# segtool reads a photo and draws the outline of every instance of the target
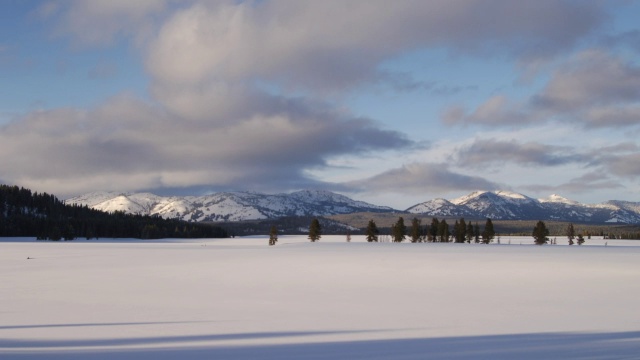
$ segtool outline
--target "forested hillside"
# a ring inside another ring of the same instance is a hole
[[[177,220],[168,220],[158,217],[126,214],[122,212],[107,213],[78,205],[67,205],[52,195],[45,193],[39,193],[15,186],[0,185],[0,236],[7,237],[33,236],[39,239],[62,240],[71,240],[77,238],[140,238],[144,239],[163,238],[204,238],[227,237],[227,232],[221,227],[205,224],[189,223]]]

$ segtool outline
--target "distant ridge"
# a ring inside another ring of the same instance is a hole
[[[407,211],[411,213],[435,216],[463,216],[471,218],[488,218],[502,220],[551,220],[598,223],[618,223],[635,224],[640,223],[640,202],[610,201],[600,204],[582,204],[555,194],[543,199],[534,199],[519,193],[504,191],[477,191],[462,197],[449,201],[442,199],[430,200],[410,207]]]
[[[324,216],[364,212],[400,212],[392,208],[354,200],[348,197],[328,191],[316,190],[304,190],[286,194],[265,194],[253,192],[224,192],[201,196],[160,196],[149,193],[94,192],[66,200],[68,204],[79,204],[107,212],[120,211],[127,213],[158,216],[196,222],[203,221],[233,221],[271,219],[289,216]],[[551,220],[596,223],[615,223],[636,224],[640,223],[640,203],[614,200],[599,204],[583,204],[555,194],[543,199],[535,199],[519,193],[500,190],[502,191],[476,191],[464,196],[450,200],[439,198],[423,202],[409,208],[404,212],[439,217],[491,218],[498,220]]]
[[[351,199],[345,196],[328,191],[316,190],[303,190],[287,194],[264,194],[252,192],[223,192],[205,196],[165,197],[147,193],[94,192],[66,200],[67,203],[85,205],[92,208],[108,212],[121,211],[128,213],[147,215],[158,215],[164,218],[175,218],[188,221],[237,221],[276,218],[288,216],[318,216],[344,214],[358,212],[390,212],[395,210],[389,207],[372,205],[364,202]]]

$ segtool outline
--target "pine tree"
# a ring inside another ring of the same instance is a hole
[[[583,235],[581,234],[579,234],[577,238],[577,243],[578,245],[582,245],[585,241]]]
[[[482,233],[482,241],[484,244],[488,244],[492,241],[495,236],[495,233],[494,228],[492,222],[490,218],[487,218],[485,225],[484,231]]]
[[[272,225],[270,231],[269,241],[269,245],[271,246],[275,245],[278,240],[277,233],[278,233],[277,229],[275,225]]]
[[[321,226],[318,219],[314,218],[311,223],[309,229],[309,234],[308,238],[313,242],[318,241],[321,237]]]
[[[419,219],[415,218],[414,217],[412,221],[411,234],[411,242],[414,243],[419,242],[421,239],[421,232],[420,225],[421,223]]]
[[[478,224],[477,221],[474,227],[474,235],[475,243],[479,243],[480,241],[480,229]]]
[[[378,240],[379,231],[374,220],[370,219],[366,231],[366,238],[368,242],[377,242]]]
[[[396,242],[401,242],[405,239],[406,235],[406,226],[405,226],[403,217],[399,217],[398,221],[392,226],[392,231],[393,241]]]
[[[459,237],[459,224],[458,220],[456,220],[453,227],[453,232],[452,236],[455,243],[458,243]]]
[[[432,218],[431,226],[429,228],[429,240],[435,242],[437,242],[437,238],[439,229],[439,222],[437,218]]]
[[[536,245],[542,245],[547,243],[548,241],[549,230],[546,227],[545,223],[542,221],[538,221],[538,222],[534,228],[532,234],[533,237]]]
[[[570,223],[567,228],[566,233],[566,235],[569,240],[569,245],[573,245],[574,243],[573,239],[575,238],[575,232],[574,227],[572,223]]]
[[[471,243],[471,241],[474,237],[474,228],[470,221],[467,225],[466,234],[466,241],[467,243]]]
[[[457,221],[457,224],[455,232],[455,238],[457,243],[464,243],[466,238],[467,226],[465,221],[462,217],[458,223]]]
[[[438,230],[438,234],[440,242],[448,242],[450,233],[448,223],[447,225],[446,219],[443,219],[439,224]]]

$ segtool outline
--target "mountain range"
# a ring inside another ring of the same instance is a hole
[[[598,204],[583,204],[555,194],[543,199],[535,199],[518,193],[507,191],[477,191],[465,196],[451,200],[439,198],[417,204],[403,211],[354,200],[342,195],[327,191],[315,190],[305,190],[286,194],[265,194],[253,192],[225,192],[202,196],[167,197],[146,193],[95,192],[65,200],[69,204],[79,204],[107,212],[120,211],[133,214],[156,215],[166,218],[175,218],[188,221],[235,221],[276,218],[288,216],[323,216],[361,212],[402,212],[439,217],[464,217],[470,219],[478,219],[489,218],[497,220],[549,220],[596,223],[617,223],[636,224],[640,223],[640,203],[614,200]]]
[[[430,200],[410,207],[407,212],[417,214],[426,214],[436,216],[448,216],[474,218],[488,218],[502,220],[549,220],[600,223],[620,223],[633,224],[640,223],[640,203],[624,201],[613,200],[598,204],[583,204],[555,194],[543,199],[535,199],[518,193],[506,191],[477,191],[467,195],[453,200],[439,199]]]
[[[164,218],[175,218],[187,221],[235,221],[277,218],[288,216],[316,216],[345,214],[359,212],[391,212],[396,210],[389,207],[372,205],[361,201],[354,200],[342,195],[327,191],[315,190],[304,190],[286,194],[265,194],[253,192],[222,192],[204,196],[168,197],[159,196],[149,193],[95,192],[65,200],[69,204],[79,204],[107,212],[122,211],[126,213],[149,215],[158,215]]]

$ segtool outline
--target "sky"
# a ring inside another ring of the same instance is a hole
[[[640,1],[382,0],[291,0],[215,1],[127,0],[57,1],[7,0],[0,2],[0,183],[22,186],[66,198],[94,191],[151,192],[161,195],[199,195],[221,191],[289,192],[302,189],[326,189],[372,203],[402,209],[433,198],[455,198],[477,190],[510,190],[536,198],[557,194],[588,204],[616,199],[640,202],[640,44]]]

